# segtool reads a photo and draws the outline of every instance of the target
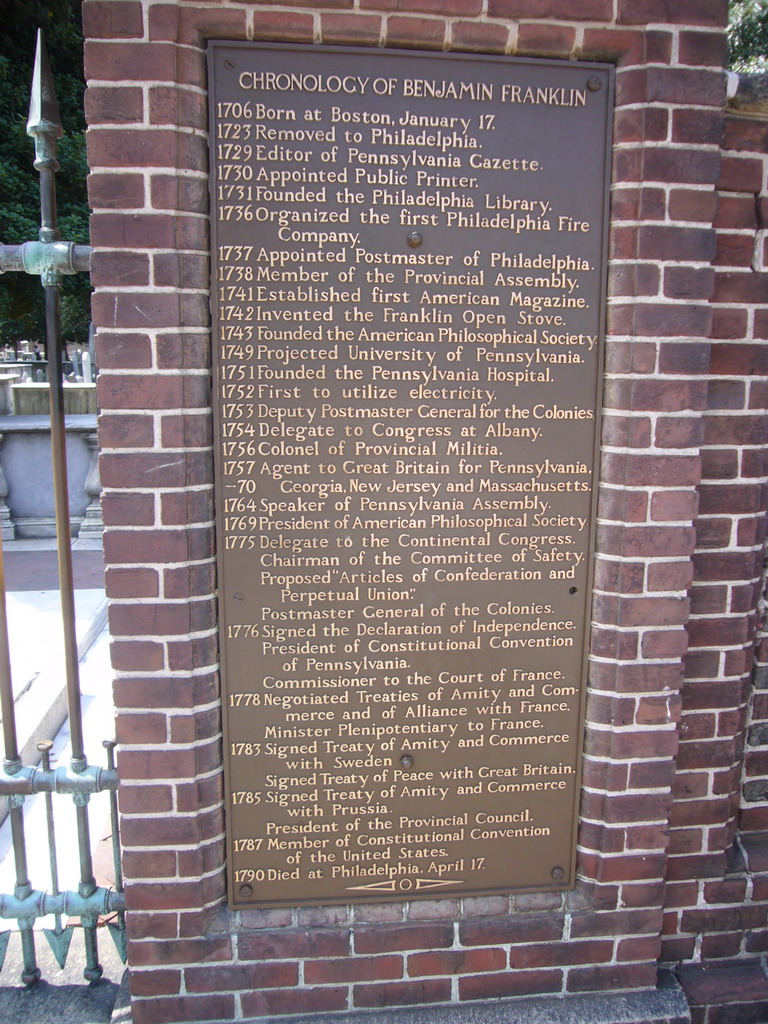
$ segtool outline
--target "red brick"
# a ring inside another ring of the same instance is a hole
[[[704,886],[704,896],[706,901],[719,903],[726,902],[742,902],[746,896],[746,878],[733,878],[731,879],[724,879],[717,882],[707,882]]]
[[[174,912],[159,913],[155,912],[150,914],[136,911],[130,915],[127,924],[128,937],[130,941],[138,941],[142,939],[172,939],[178,937],[178,930],[177,926],[178,914]]]
[[[146,335],[138,334],[112,335],[104,330],[100,330],[96,337],[96,352],[97,362],[101,370],[120,368],[120,369],[134,369],[149,368],[152,363],[152,351],[150,339]]]
[[[347,1009],[348,999],[348,987],[343,987],[326,988],[271,990],[244,992],[241,997],[242,1011],[244,1015],[257,1017],[286,1014],[305,1013],[315,1013]]]
[[[184,566],[174,569],[163,569],[164,596],[171,599],[178,598],[203,597],[214,592],[214,565],[212,563],[199,566]]]
[[[671,57],[671,47],[672,33],[659,31],[640,31],[624,28],[596,28],[586,27],[584,31],[583,42],[578,55],[583,59],[603,60],[617,62],[621,66],[654,62],[668,63]]]
[[[647,519],[648,503],[648,497],[646,493],[640,492],[625,492],[604,488],[600,490],[599,508],[599,514],[602,519],[626,522],[643,522]]]
[[[678,182],[684,184],[708,184],[717,182],[720,165],[720,153],[707,149],[693,151],[672,147],[651,149],[644,155],[643,166],[644,175],[651,180]],[[667,102],[713,102],[720,92],[721,74],[713,77],[706,76],[708,80],[695,86],[688,80],[683,89],[677,90],[674,78],[657,89],[649,88],[651,100],[666,97]],[[714,251],[714,238],[710,244]],[[674,76],[677,72],[667,72]],[[689,99],[683,98],[690,93]]]
[[[745,272],[751,270],[754,257],[754,236],[742,234],[731,234],[720,231],[717,236],[716,250],[714,261],[716,265],[724,267],[744,268]],[[734,314],[739,311],[731,310]],[[723,310],[723,314],[727,311]]]
[[[309,957],[341,957],[349,954],[349,929],[330,929],[300,930],[287,928],[276,931],[266,931],[250,934],[241,934],[239,938],[239,951],[241,960],[279,959]],[[358,953],[368,952],[355,945]]]
[[[568,971],[567,991],[578,992],[641,988],[655,985],[657,967],[656,960],[647,964],[633,964],[580,967]]]
[[[85,74],[87,80],[97,80],[121,82],[134,82],[146,79],[153,81],[176,81],[178,75],[184,71],[184,64],[177,60],[176,48],[171,43],[115,42],[85,41]]]
[[[688,259],[698,261],[710,261],[714,254],[715,236],[713,231],[702,228],[647,225],[638,230],[638,256],[642,258],[662,260],[669,259],[680,261]]]
[[[621,447],[646,448],[650,446],[651,438],[651,420],[645,417],[627,417],[606,415],[602,417],[601,428],[603,444]]]
[[[192,415],[171,415],[163,416],[161,422],[161,445],[166,448],[186,448],[208,447],[212,442],[212,432],[213,426],[210,416],[207,411]]]
[[[726,18],[726,8],[720,0],[619,0],[618,13],[618,22],[622,23],[643,25],[647,22],[658,22],[687,25],[724,27]]]
[[[710,268],[678,267],[667,267],[664,272],[664,294],[670,298],[681,299],[709,299],[712,295],[714,284],[714,271]]]
[[[154,448],[154,423],[151,416],[136,414],[102,416],[99,427],[99,437],[102,448]],[[142,494],[141,499],[152,505],[152,496]]]
[[[369,981],[381,981],[387,979],[399,979],[403,977],[403,958],[399,956],[382,956],[380,957],[360,957],[326,960],[306,963],[304,971],[305,983],[310,984],[325,984],[331,982],[339,983]]]
[[[194,611],[192,607],[184,604],[171,604],[143,602],[129,605],[113,604],[110,608],[110,624],[113,635],[117,636],[142,635],[162,636],[166,635],[187,634],[195,628],[191,620]]]
[[[210,453],[201,452],[171,453],[136,453],[103,454],[100,463],[102,486],[174,487],[202,485],[212,481],[212,467]],[[138,541],[134,535],[133,544]],[[131,556],[130,561],[138,560]],[[114,535],[110,535],[115,544]]]
[[[476,20],[454,21],[451,30],[451,49],[489,53],[502,53],[506,51],[509,39],[509,29],[506,25]]]
[[[572,937],[579,938],[613,935],[621,935],[625,933],[657,934],[660,923],[660,912],[656,909],[645,908],[638,910],[623,910],[596,914],[574,915],[572,923]]]
[[[156,964],[191,963],[204,963],[213,964],[232,960],[232,946],[230,937],[221,935],[203,939],[192,939],[143,943],[134,942],[129,944],[129,952],[131,963],[137,966],[144,966]]]
[[[681,961],[692,959],[696,943],[695,937],[690,937],[681,938],[662,939],[661,944],[660,961],[666,963],[675,963]],[[696,1022],[696,1024],[703,1024],[703,1022]],[[691,1017],[692,1024],[694,1023]]]
[[[110,646],[113,667],[119,671],[150,671],[162,669],[164,663],[164,650],[161,644],[148,641],[113,641]]]
[[[138,494],[113,491],[104,493],[101,500],[104,521],[107,526],[150,526],[154,524],[155,515],[154,494]]]
[[[156,339],[157,361],[158,369],[209,369],[211,364],[210,339],[207,335],[186,333],[182,335],[164,334]]]
[[[727,1004],[768,997],[768,981],[759,963],[749,963],[712,967],[705,966],[701,967],[687,966],[678,970],[678,977],[691,1006],[705,1005],[710,1006]]]
[[[651,372],[655,369],[657,348],[656,344],[652,343],[633,341],[621,342],[609,339],[606,344],[607,371],[615,373],[642,373]]]
[[[94,287],[98,287],[109,284],[114,281],[118,281],[121,286],[147,286],[149,282],[149,260],[147,254],[119,252],[96,252],[91,259],[91,280]]]
[[[176,994],[180,991],[181,977],[181,970],[154,970],[150,972],[134,971],[131,976],[130,985],[132,994],[137,997],[146,996],[171,995]]]
[[[698,504],[694,491],[680,491],[657,491],[652,495],[650,513],[652,521],[690,521],[695,517]]]
[[[647,106],[641,109],[617,110],[614,131],[614,144],[647,141],[666,141],[668,133],[668,124],[669,116],[666,109]]]
[[[563,26],[535,23],[519,25],[518,31],[516,52],[520,54],[568,57],[573,51],[576,35],[575,29]]]
[[[476,946],[525,942],[538,942],[559,941],[562,937],[562,915],[551,915],[537,917],[489,919],[485,921],[461,922],[460,927],[460,943],[465,946]]]
[[[92,302],[93,314],[105,325],[115,327],[122,323],[124,327],[151,328],[176,327],[180,322],[194,326],[206,326],[209,316],[200,295],[180,293],[119,293],[111,294],[102,292],[94,295]]]
[[[233,1020],[235,1004],[233,995],[216,994],[212,995],[168,997],[155,997],[148,1001],[135,1000],[132,1004],[132,1018],[135,1024],[155,1024],[159,1021],[182,1020],[186,1022],[216,1020]]]
[[[658,267],[648,264],[623,264],[615,263],[610,267],[609,280],[609,294],[613,296],[654,296],[658,294],[661,274]]]
[[[704,439],[704,426],[699,418],[684,418],[660,417],[657,421],[654,437],[655,443],[658,448],[682,449],[687,448],[698,449]]]
[[[413,977],[429,975],[449,975],[504,970],[507,965],[507,958],[503,950],[494,948],[485,949],[480,948],[460,951],[435,952],[411,954],[408,958],[408,976]]]
[[[168,723],[166,715],[161,714],[145,712],[141,714],[117,714],[115,722],[117,739],[120,744],[130,745],[136,743],[166,743],[168,736]],[[144,790],[148,795],[150,790]]]
[[[408,14],[417,13],[423,13],[447,16],[451,15],[468,16],[481,13],[482,5],[481,0],[361,0],[360,6],[364,9],[390,10]]]
[[[321,36],[324,43],[341,43],[349,45],[377,45],[382,32],[383,21],[380,15],[363,15],[356,13],[344,13],[324,12],[321,16]]]
[[[726,37],[723,33],[691,32],[682,30],[679,37],[679,58],[681,63],[696,66],[709,66],[722,67],[726,65],[727,47]]]
[[[214,990],[237,990],[272,987],[282,987],[295,986],[298,981],[298,965],[294,963],[268,963],[270,964],[226,965],[218,966],[213,972],[208,965],[197,968],[187,967],[184,972],[185,985],[188,992],[193,993],[210,992]]]
[[[669,196],[669,214],[671,219],[677,221],[685,221],[702,222],[708,225],[712,223],[716,213],[718,198],[714,191],[699,189],[695,190],[679,187],[670,189]]]
[[[664,220],[666,213],[666,197],[664,192],[658,188],[621,185],[613,190],[611,204],[613,215],[616,220],[634,220],[641,221]],[[712,218],[707,218],[708,224]],[[636,237],[633,232],[631,238]],[[631,259],[632,249],[629,254]]]
[[[201,676],[193,681],[189,680],[182,681],[174,678],[165,679],[161,677],[117,679],[114,685],[116,697],[120,707],[135,707],[139,708],[152,707],[175,707],[182,710],[194,707],[197,704],[205,704],[219,699],[218,687],[214,676]]]
[[[161,173],[152,175],[150,186],[150,200],[153,208],[159,210],[171,210],[185,212],[207,214],[209,210],[209,199],[205,181],[197,178],[182,178],[172,175]],[[162,266],[161,256],[168,260],[175,258],[178,267],[186,263],[196,267],[199,276],[195,279],[189,273],[185,275],[177,271],[177,279],[187,287],[207,287],[208,277],[206,265],[208,258],[207,254],[200,254],[194,263],[190,262],[194,259],[189,253],[165,253],[155,257],[154,264]],[[169,282],[156,280],[156,284],[164,284]]]
[[[566,966],[577,964],[608,962],[612,959],[613,949],[613,941],[577,941],[573,939],[567,943],[555,945],[544,945],[530,944],[519,947],[512,947],[510,951],[510,966],[514,971],[539,967]]]
[[[444,44],[446,31],[446,22],[440,18],[421,18],[411,17],[407,18],[392,15],[388,18],[386,27],[387,35],[386,42],[388,46],[418,47],[424,49],[442,48]]]
[[[87,122],[90,127],[118,124],[142,124],[144,109],[142,89],[128,86],[114,86],[106,87],[90,86],[85,93],[85,110]],[[142,204],[126,202],[124,208]],[[89,182],[89,194],[92,194],[93,185]],[[99,205],[92,201],[93,206]]]
[[[712,374],[748,376],[768,374],[768,351],[766,346],[744,343],[712,344],[711,363],[711,370]]]
[[[757,194],[761,191],[764,174],[762,161],[751,158],[722,156],[720,175],[717,183],[720,188],[727,191],[746,192]]]
[[[725,148],[741,152],[753,151],[763,154],[768,150],[768,126],[762,118],[745,118],[736,114],[725,113]]]
[[[607,407],[616,406],[621,409],[630,409],[634,412],[645,410],[669,413],[701,408],[707,392],[705,383],[696,381],[666,380],[619,380],[607,382],[603,399]],[[671,346],[663,345],[662,349],[667,349]]]
[[[453,941],[453,929],[451,925],[439,924],[430,925],[421,924],[411,926],[405,925],[395,926],[381,925],[375,928],[368,927],[355,929],[355,949],[358,954],[367,954],[416,949],[444,949],[450,947]]]
[[[132,208],[141,208],[144,204],[144,181],[142,175],[127,173],[106,173],[92,173],[88,180],[88,193],[90,204],[94,210],[111,209],[128,210]]]
[[[141,37],[143,33],[143,23],[142,6],[139,0],[114,0],[107,4],[86,0],[82,7],[83,27],[83,35],[87,38],[122,38]]]
[[[533,14],[538,18],[551,18],[565,20],[610,21],[612,17],[612,5],[610,0],[584,0],[576,8],[566,0],[539,0],[534,12],[530,3],[525,0],[489,0],[488,14],[492,17],[515,19],[529,17]]]
[[[702,144],[719,145],[722,138],[723,128],[722,117],[720,111],[697,108],[677,109],[673,114],[672,129],[672,138],[674,142],[689,144]]]
[[[729,482],[723,484],[703,486],[701,491],[700,508],[702,515],[716,515],[725,513],[734,515],[741,514],[758,513],[763,510],[765,504],[764,497],[764,487],[760,485],[737,485]]]
[[[541,970],[539,971],[516,971],[498,974],[475,975],[459,979],[459,996],[460,1000],[492,999],[536,993],[559,992],[562,986],[562,970]]]
[[[708,552],[694,554],[694,562],[700,578],[711,580],[720,580],[749,579],[759,574],[758,561],[754,552],[726,552],[712,553]]]
[[[449,1001],[451,991],[451,978],[394,983],[357,985],[353,989],[353,1002],[356,1007],[386,1007],[398,1005],[410,1005]]]
[[[118,793],[121,814],[145,813],[148,806],[160,813],[173,810],[173,792],[169,785],[135,785],[123,784]],[[128,874],[151,877],[173,877],[176,873],[176,852],[157,851],[146,855],[146,863],[137,858],[132,871]],[[123,715],[124,719],[132,716]]]
[[[747,195],[719,195],[718,210],[715,225],[718,229],[747,230],[755,231],[758,226],[758,217],[754,197]]]
[[[159,581],[157,571],[149,569],[121,569],[108,567],[105,574],[107,596],[113,599],[124,597],[152,598],[159,595]]]
[[[710,380],[708,395],[708,408],[712,410],[731,409],[741,410],[745,404],[745,385],[741,382],[737,382],[726,380],[714,380]]]
[[[184,10],[184,17],[180,18],[178,9],[172,5],[154,4],[149,9],[149,37],[153,40],[169,40],[202,48],[208,38],[245,39],[247,34],[245,11],[224,9],[215,6],[213,10],[188,8]]]
[[[768,275],[746,271],[742,272],[734,272],[720,273],[716,275],[715,301],[736,304],[758,304],[764,302],[768,280]]]

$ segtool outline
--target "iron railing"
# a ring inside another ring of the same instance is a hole
[[[34,921],[53,914],[56,927],[44,931],[59,966],[65,965],[74,928],[62,926],[63,915],[79,917],[84,931],[86,963],[83,973],[86,980],[95,984],[104,973],[98,958],[97,923],[103,915],[115,915],[116,921],[108,926],[125,963],[125,900],[122,890],[116,794],[118,779],[114,761],[114,741],[105,741],[107,768],[89,765],[85,756],[77,644],[67,475],[60,312],[61,276],[89,270],[91,247],[62,241],[57,226],[55,175],[58,169],[57,140],[63,133],[50,67],[43,38],[39,32],[27,132],[35,139],[35,167],[40,176],[41,224],[38,240],[16,245],[0,245],[0,272],[21,271],[40,276],[45,295],[46,348],[50,368],[50,399],[53,476],[67,699],[72,754],[68,765],[51,769],[49,741],[37,745],[42,759],[39,767],[24,765],[19,753],[12,691],[2,550],[0,544],[0,706],[4,746],[3,770],[0,776],[0,796],[8,796],[15,868],[15,884],[13,894],[0,894],[0,919],[17,920],[23,955],[22,983],[32,985],[42,976],[36,958]],[[23,807],[26,796],[45,793],[51,874],[50,892],[33,888],[28,876]],[[110,790],[115,889],[98,886],[94,877],[87,805],[92,794]],[[76,891],[59,891],[55,832],[52,797],[58,793],[72,797],[76,819],[79,861],[79,883]],[[11,931],[0,931],[0,966],[2,970]]]

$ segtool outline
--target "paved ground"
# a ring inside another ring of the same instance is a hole
[[[30,542],[12,542],[4,546],[3,555],[6,577],[6,586],[9,591],[35,591],[56,590],[58,586],[58,576],[57,553],[55,549],[42,549],[25,546]],[[75,589],[100,589],[104,587],[104,566],[103,555],[100,550],[74,550],[72,554]]]

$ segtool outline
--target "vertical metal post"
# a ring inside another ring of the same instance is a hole
[[[115,881],[114,888],[115,892],[122,894],[124,890],[124,881],[120,853],[118,808],[116,791],[111,790],[109,794],[113,860]],[[117,925],[109,924],[110,931],[123,963],[127,961],[127,941],[124,910],[118,910],[117,915]],[[111,771],[115,770],[115,753],[116,740],[105,740],[102,744],[107,754],[107,768]]]
[[[17,771],[21,764],[19,756],[17,733],[16,729],[9,648],[3,551],[0,543],[0,713],[2,717],[5,767],[5,771],[11,773]]]
[[[4,772],[13,776],[21,767],[16,729],[8,635],[7,613],[5,597],[5,579],[2,546],[0,542],[0,710],[3,722]],[[28,873],[23,815],[24,796],[14,794],[9,797],[11,830],[14,854],[15,876],[14,896],[18,899],[25,899],[33,892]],[[26,985],[33,985],[41,976],[37,966],[34,936],[31,927],[20,922],[23,963],[22,980]]]
[[[45,292],[46,331],[46,352],[51,370],[49,387],[52,441],[53,476],[60,590],[65,652],[66,688],[72,748],[71,767],[74,772],[83,772],[87,766],[84,749],[74,595],[66,454],[66,437],[64,412],[60,304],[61,272],[48,268],[42,272],[42,281]],[[42,33],[39,31],[27,132],[34,138],[36,156],[34,165],[40,174],[41,214],[40,242],[49,243],[59,241],[56,209],[55,176],[59,166],[56,157],[57,140],[63,133],[54,86]],[[80,868],[79,894],[85,898],[97,890],[92,863],[86,793],[75,796]],[[84,976],[91,982],[98,981],[103,972],[98,962],[96,920],[83,918],[87,960]]]

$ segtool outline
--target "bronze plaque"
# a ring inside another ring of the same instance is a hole
[[[352,901],[562,887],[573,884],[594,510],[612,94],[611,70],[601,65],[372,50],[214,43],[210,46],[214,328],[220,607],[231,906]]]

